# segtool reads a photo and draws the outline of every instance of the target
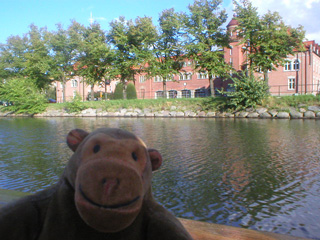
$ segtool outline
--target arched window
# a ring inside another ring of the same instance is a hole
[[[182,95],[182,98],[191,98],[191,90],[188,90],[186,89],[181,91]]]
[[[177,98],[177,91],[175,90],[171,90],[167,91],[169,92],[169,98]]]
[[[297,71],[300,69],[300,63],[299,59],[295,59],[293,62],[293,69]]]
[[[187,72],[183,73],[180,73],[180,79],[178,80],[191,80],[192,76],[192,73],[188,73]]]
[[[198,97],[205,97],[206,95],[205,89],[201,89],[203,88],[199,89],[196,89],[195,91],[195,95],[196,99]]]
[[[72,79],[71,82],[71,87],[78,87],[78,81],[74,79]]]
[[[198,79],[208,79],[208,72],[199,72],[198,75]]]
[[[157,91],[156,94],[156,99],[161,98],[163,98],[163,91]]]

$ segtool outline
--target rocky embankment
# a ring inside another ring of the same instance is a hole
[[[248,109],[244,111],[232,113],[224,112],[207,112],[199,110],[195,111],[187,110],[179,110],[173,105],[169,110],[155,111],[151,109],[147,108],[142,110],[140,109],[119,109],[116,111],[104,111],[101,109],[93,109],[89,108],[84,110],[79,113],[69,113],[64,110],[49,110],[43,113],[34,115],[33,117],[177,117],[184,118],[182,117],[191,118],[238,118],[266,118],[289,119],[320,119],[320,106],[302,106],[298,109],[292,108],[281,110],[269,110],[266,108]],[[0,117],[15,117],[20,116],[25,117],[30,115],[25,114],[3,113],[0,112]]]

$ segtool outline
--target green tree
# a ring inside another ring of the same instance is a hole
[[[263,99],[265,99],[268,95],[268,91],[269,87],[266,82],[261,79],[256,79],[254,75],[245,76],[247,73],[239,72],[232,77],[233,83],[229,85],[233,88],[234,91],[230,92],[221,91],[222,94],[227,95],[228,99],[227,100],[227,107],[232,109],[239,110],[243,110],[247,108],[251,108],[251,107],[255,108],[257,104],[261,104]]]
[[[127,99],[137,99],[137,95],[135,85],[132,83],[128,83],[127,90]]]
[[[221,8],[222,0],[195,0],[194,4],[188,6],[190,13],[185,15],[185,23],[186,31],[189,36],[189,42],[187,47],[189,56],[191,56],[196,63],[196,70],[203,72],[207,72],[209,76],[211,95],[214,96],[215,94],[214,77],[218,75],[223,76],[228,72],[229,66],[225,63],[223,53],[220,48],[229,46],[229,38],[223,26],[227,19],[227,15],[225,10]]]
[[[305,33],[302,26],[295,28],[285,25],[280,15],[276,12],[270,12],[270,11],[261,17],[258,15],[257,8],[253,7],[252,3],[248,0],[241,0],[241,2],[233,1],[236,7],[235,10],[239,24],[238,28],[239,32],[239,36],[242,40],[242,45],[244,42],[244,52],[247,56],[249,61],[249,68],[251,76],[255,72],[264,72],[264,79],[268,84],[268,71],[273,70],[286,62],[285,58],[289,55],[293,54],[294,50],[301,49],[304,43],[302,43]]]
[[[61,24],[57,24],[57,31],[49,32],[48,35],[50,50],[50,55],[52,58],[51,70],[50,73],[52,77],[62,83],[63,89],[63,102],[67,101],[66,100],[65,89],[65,85],[68,80],[72,78],[75,74],[75,69],[76,57],[79,56],[80,47],[82,40],[82,35],[84,27],[75,21],[73,21],[66,31]]]
[[[115,20],[110,23],[111,28],[107,36],[108,40],[113,46],[115,50],[115,58],[112,73],[112,78],[119,78],[124,87],[124,97],[126,100],[126,81],[133,80],[135,75],[146,70],[145,68],[146,64],[152,56],[152,47],[156,39],[156,28],[152,23],[152,19],[147,17],[142,18],[138,17],[135,21],[127,20],[123,17],[120,17],[119,20]]]
[[[26,68],[26,62],[25,55],[28,47],[27,46],[27,42],[28,40],[26,35],[22,36],[24,37],[16,36],[10,36],[7,40],[6,44],[1,44],[0,47],[0,76],[2,79],[6,79],[14,77],[24,76],[24,72]]]
[[[50,50],[48,47],[48,43],[46,37],[45,37],[47,32],[46,28],[39,29],[38,27],[32,24],[29,31],[27,35],[28,36],[27,45],[27,50],[25,54],[25,67],[26,67],[24,72],[26,76],[27,76],[34,81],[36,85],[39,89],[48,90],[53,80],[50,76],[51,61],[52,60],[49,54]]]
[[[183,54],[183,50],[181,42],[182,32],[182,23],[181,14],[175,12],[173,8],[172,9],[164,10],[160,15],[159,20],[159,29],[157,37],[157,40],[154,44],[153,49],[153,53],[155,57],[150,59],[148,70],[149,75],[155,77],[161,77],[163,85],[163,95],[166,96],[166,83],[168,80],[173,81],[173,75],[179,73],[179,71],[183,66],[182,62]]]
[[[0,99],[4,99],[13,103],[13,104],[5,108],[8,110],[18,113],[25,113],[34,114],[42,112],[45,110],[47,105],[45,97],[40,92],[33,80],[23,77],[13,78],[5,81],[0,81]]]
[[[123,94],[123,82],[122,84],[121,82],[117,84],[114,92],[113,99],[124,99]]]
[[[95,23],[85,29],[83,33],[83,40],[80,49],[81,53],[78,58],[78,71],[81,76],[85,77],[85,81],[91,86],[91,99],[94,100],[94,93],[93,89],[95,84],[100,83],[105,83],[105,78],[111,73],[114,56],[114,52],[106,43],[106,39],[105,32],[101,28],[99,24]]]

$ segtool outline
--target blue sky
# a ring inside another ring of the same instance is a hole
[[[174,7],[176,11],[182,11],[187,12],[187,6],[195,1],[193,0],[85,0],[7,0],[0,0],[0,43],[5,43],[7,38],[11,35],[22,35],[28,32],[30,23],[34,23],[37,27],[43,27],[47,26],[48,30],[55,30],[55,24],[62,23],[65,28],[70,25],[70,20],[74,19],[78,22],[87,26],[89,23],[90,13],[92,12],[93,16],[101,25],[104,30],[108,30],[109,23],[120,16],[124,16],[128,19],[133,19],[139,16],[151,16],[156,24],[158,17],[162,10]],[[307,31],[307,37],[310,41],[315,39],[320,45],[320,0],[252,0],[253,5],[257,7],[260,13],[264,14],[268,9],[272,11],[278,11],[287,24],[296,27],[300,24],[304,26]],[[232,0],[223,0],[223,6],[229,14],[229,21],[232,16]]]

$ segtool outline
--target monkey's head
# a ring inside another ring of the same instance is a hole
[[[91,227],[102,232],[117,232],[126,228],[131,225],[138,215],[141,209],[144,198],[150,194],[151,186],[152,171],[156,170],[161,166],[162,162],[161,154],[156,149],[148,149],[143,141],[133,134],[125,130],[110,128],[102,128],[90,133],[80,129],[75,129],[70,132],[67,137],[67,143],[69,147],[74,153],[68,163],[65,173],[69,183],[73,186],[75,193],[75,204],[81,218]]]

